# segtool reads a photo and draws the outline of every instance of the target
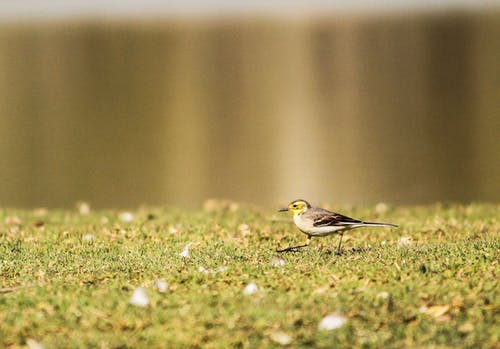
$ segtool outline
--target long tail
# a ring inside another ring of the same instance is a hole
[[[363,226],[384,226],[398,228],[398,225],[388,223],[370,222],[362,222]]]

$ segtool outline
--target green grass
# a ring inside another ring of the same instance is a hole
[[[500,239],[500,207],[496,205],[439,205],[405,208],[347,208],[339,211],[357,218],[390,222],[400,224],[400,229],[377,228],[351,231],[346,236],[342,256],[335,256],[338,236],[313,239],[311,246],[296,253],[277,254],[274,249],[304,242],[305,236],[275,212],[212,202],[211,210],[185,211],[160,208],[142,208],[134,212],[134,221],[122,222],[117,211],[97,211],[83,216],[76,211],[25,211],[0,209],[0,348],[24,348],[28,339],[33,339],[47,348],[140,348],[195,347],[211,348],[244,347],[282,347],[276,340],[278,332],[287,335],[291,347],[345,347],[380,348],[407,347],[430,348],[497,348],[500,341],[498,287]],[[317,330],[322,317],[335,312],[347,320],[342,327],[329,331]],[[131,305],[129,301],[134,289],[143,285],[152,304],[143,308]],[[160,293],[153,285],[158,278],[167,281],[170,287],[166,293]],[[254,281],[260,289],[255,295],[242,295],[243,288]],[[179,255],[187,243],[191,243],[189,259]],[[411,237],[411,244],[399,244],[400,237]],[[83,238],[88,234],[95,236],[89,242]],[[285,265],[273,265],[280,257]],[[12,216],[18,216],[21,222],[12,222]],[[200,266],[211,272],[200,271]]]

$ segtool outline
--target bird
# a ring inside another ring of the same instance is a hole
[[[300,248],[307,247],[310,243],[312,237],[319,237],[334,234],[340,234],[340,239],[336,253],[340,256],[342,239],[344,232],[353,229],[364,227],[370,227],[383,226],[397,228],[397,225],[388,223],[370,222],[363,221],[351,218],[341,214],[329,211],[323,208],[313,207],[305,200],[300,199],[291,202],[287,207],[279,210],[279,212],[283,212],[288,211],[293,213],[293,220],[298,229],[308,236],[305,244],[286,248],[276,251],[280,253],[283,252],[294,251]]]

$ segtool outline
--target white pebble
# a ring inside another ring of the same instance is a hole
[[[341,327],[345,324],[347,320],[343,317],[337,314],[331,314],[324,317],[319,324],[318,329],[320,330],[324,330],[328,331],[336,329]]]
[[[80,215],[88,215],[90,212],[90,205],[86,202],[81,202],[77,203],[78,210]]]
[[[90,241],[94,239],[96,237],[92,234],[87,234],[83,236],[83,240],[86,241]]]
[[[259,291],[259,289],[257,285],[253,282],[252,282],[248,284],[247,285],[244,289],[243,292],[244,295],[250,295],[254,294]]]
[[[147,296],[145,289],[142,287],[137,287],[134,291],[132,296],[130,300],[130,304],[140,307],[145,307],[149,305],[150,303],[149,299]]]
[[[155,285],[160,293],[165,293],[168,289],[169,285],[166,281],[162,280],[157,280]]]
[[[44,348],[42,344],[35,340],[30,338],[29,337],[26,341],[26,344],[29,349],[42,349]]]
[[[184,258],[188,258],[189,256],[189,250],[190,244],[186,244],[185,248],[183,250],[180,254],[180,256]]]
[[[119,217],[119,219],[123,222],[124,222],[128,223],[133,221],[134,219],[134,215],[130,212],[122,212]]]
[[[270,339],[275,342],[281,345],[287,345],[291,343],[293,339],[292,338],[292,337],[285,333],[280,331],[276,332],[274,332],[270,334]]]
[[[274,267],[280,267],[285,265],[286,263],[286,261],[284,259],[280,258],[273,258],[271,261],[271,265]]]
[[[411,237],[401,237],[398,242],[399,247],[400,246],[404,245],[408,245],[411,244],[412,240]]]

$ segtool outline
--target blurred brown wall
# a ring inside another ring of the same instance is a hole
[[[401,205],[437,201],[499,201],[500,195],[500,12],[487,11],[476,13],[432,14],[358,17],[320,16],[313,18],[264,18],[189,20],[169,19],[149,21],[70,21],[22,23],[0,23],[0,206],[71,206],[76,200],[86,200],[99,207],[129,207],[144,203],[194,205],[209,197],[223,197],[270,206],[299,197],[335,203],[372,203],[382,201]]]

